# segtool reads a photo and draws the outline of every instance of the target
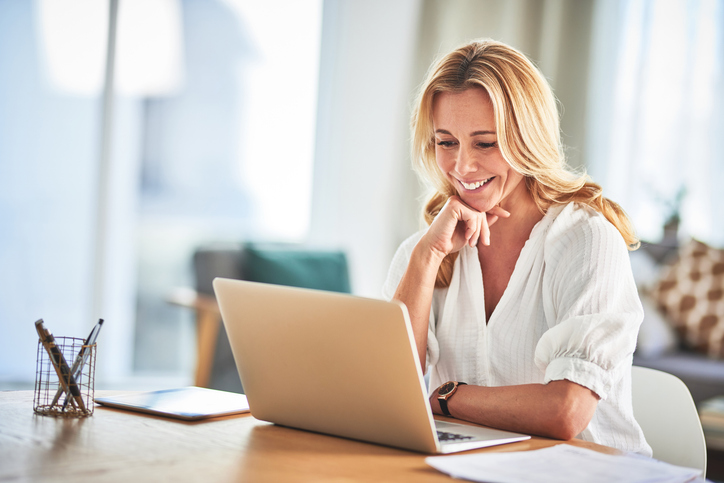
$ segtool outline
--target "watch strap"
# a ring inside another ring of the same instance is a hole
[[[451,414],[448,409],[447,400],[443,398],[439,400],[439,404],[442,411],[445,416],[451,417]]]

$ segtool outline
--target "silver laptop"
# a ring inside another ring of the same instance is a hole
[[[432,415],[406,308],[403,304],[328,292],[217,278],[213,284],[237,367],[252,415],[256,418],[291,427],[427,453],[448,453],[530,439],[526,435],[467,425],[435,421]]]

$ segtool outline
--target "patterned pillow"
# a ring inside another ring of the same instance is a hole
[[[687,346],[715,358],[724,358],[724,250],[712,248],[699,241],[692,240],[681,248],[678,260],[664,269],[660,280],[653,288],[652,294],[659,307],[667,316]]]

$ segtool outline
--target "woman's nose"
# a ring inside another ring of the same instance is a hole
[[[462,147],[458,150],[457,154],[455,167],[457,172],[462,175],[463,175],[477,171],[477,164],[472,153],[464,147]]]

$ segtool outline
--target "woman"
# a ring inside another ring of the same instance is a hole
[[[651,450],[632,414],[630,367],[642,313],[626,250],[639,246],[630,222],[620,206],[601,196],[601,187],[565,170],[555,100],[548,84],[530,61],[515,49],[491,40],[471,42],[449,54],[433,67],[421,90],[413,118],[413,154],[419,171],[435,190],[424,211],[429,227],[406,240],[395,255],[385,287],[386,296],[403,302],[408,308],[421,365],[429,371],[432,412],[498,428],[562,439],[578,438],[650,456]]]

